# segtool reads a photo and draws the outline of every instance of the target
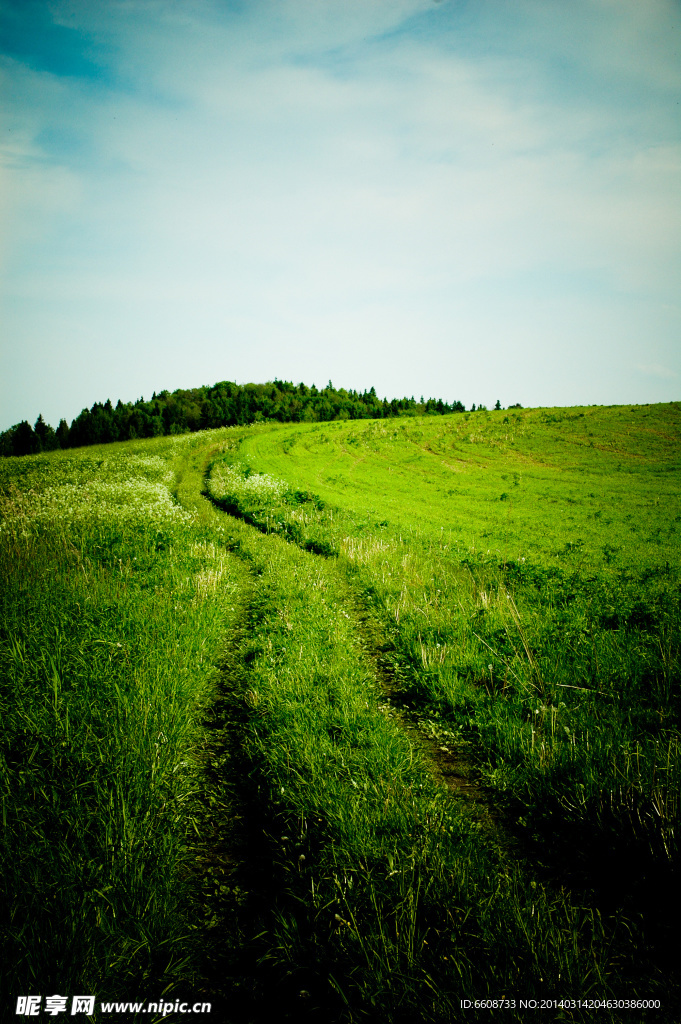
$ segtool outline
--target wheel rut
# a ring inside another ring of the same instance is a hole
[[[505,853],[521,859],[520,845],[509,827],[508,816],[495,800],[493,790],[483,784],[470,756],[470,744],[451,734],[440,724],[423,718],[417,710],[407,706],[403,689],[398,678],[393,644],[386,642],[385,630],[351,579],[351,570],[338,564],[337,554],[326,554],[314,545],[303,548],[290,534],[282,533],[281,537],[313,557],[336,563],[338,587],[336,597],[344,603],[356,625],[359,645],[371,667],[381,699],[379,709],[395,722],[408,738],[414,749],[419,751],[436,781],[474,817],[492,842]],[[249,515],[239,515],[233,507],[228,508],[210,495],[206,486],[202,494],[222,514],[241,521],[260,533],[267,534],[269,529]]]
[[[404,685],[398,675],[394,645],[386,639],[383,626],[343,570],[338,566],[339,594],[356,623],[359,644],[372,668],[380,696],[379,709],[403,731],[414,749],[420,752],[436,781],[474,817],[491,840],[506,853],[521,858],[519,844],[509,829],[506,814],[495,800],[493,790],[482,783],[471,756],[471,745],[453,734],[442,724],[426,718],[407,703]]]
[[[243,698],[248,686],[247,650],[252,633],[259,569],[238,537],[221,535],[219,541],[241,567],[241,583],[228,599],[234,607],[218,662],[214,696],[205,708],[199,737],[191,753],[196,784],[195,792],[183,810],[188,824],[184,852],[177,871],[178,882],[187,895],[183,901],[188,928],[188,959],[180,984],[193,998],[210,1001],[219,1024],[263,1024],[277,1018],[271,1004],[271,980],[264,962],[276,887],[268,814],[258,778],[244,743],[251,711]],[[193,453],[192,462],[184,466],[176,496],[183,506],[195,512],[211,529],[223,515],[201,493],[212,451]]]
[[[188,811],[192,828],[178,878],[190,888],[190,908],[194,934],[192,991],[211,1001],[224,1020],[236,1024],[250,1024],[255,1021],[257,956],[252,937],[257,931],[257,908],[254,914],[253,893],[259,886],[252,867],[262,861],[263,853],[253,821],[253,809],[240,770],[242,758],[239,742],[239,695],[242,688],[242,669],[239,653],[247,633],[248,610],[251,588],[245,572],[238,611],[223,652],[215,697],[207,709],[202,724],[202,738],[193,750],[193,759],[198,769],[198,790]]]

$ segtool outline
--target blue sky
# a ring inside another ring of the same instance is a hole
[[[154,389],[278,378],[363,389],[374,385],[381,396],[429,395],[476,404],[570,405],[669,401],[680,397],[681,200],[680,4],[675,0],[196,0],[0,0],[0,259],[2,263],[0,429],[42,413],[53,425],[97,401],[149,397]]]

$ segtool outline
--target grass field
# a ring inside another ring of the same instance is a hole
[[[504,1020],[527,1019],[519,1000],[564,1000],[566,1005],[533,1011],[534,1020],[677,1020],[681,1012],[673,938],[679,911],[679,560],[681,407],[663,406],[477,412],[440,417],[238,428],[0,461],[2,598],[0,711],[3,886],[0,991],[9,993],[8,1018],[22,993],[93,992],[103,999],[207,998],[230,1021],[301,1020],[424,1022],[489,1019],[460,1000],[508,999]],[[579,1000],[659,1000],[659,1009],[578,1006]]]

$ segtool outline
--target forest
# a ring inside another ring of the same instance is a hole
[[[228,426],[241,426],[256,422],[311,422],[341,420],[381,419],[400,416],[435,415],[464,411],[463,403],[431,398],[417,402],[414,397],[388,400],[378,398],[374,387],[364,392],[334,388],[330,380],[324,389],[276,380],[272,382],[240,385],[227,381],[192,389],[163,390],[147,401],[142,398],[134,402],[95,402],[90,409],[86,408],[69,424],[62,418],[56,430],[45,422],[41,413],[33,427],[25,420],[0,433],[0,456],[17,456],[98,444],[188,433]]]

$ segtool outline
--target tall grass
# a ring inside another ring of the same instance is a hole
[[[463,841],[460,810],[441,828],[426,781],[417,801],[426,817],[427,852],[408,845],[407,863],[420,866],[399,896],[375,888],[379,874],[363,851],[373,849],[368,833],[357,844],[350,829],[334,836],[334,848],[363,867],[350,875],[358,904],[331,902],[331,887],[314,878],[302,905],[316,897],[360,932],[350,961],[369,965],[365,971],[345,965],[350,987],[336,986],[344,999],[351,989],[365,1011],[373,997],[393,1018],[456,1019],[456,993],[466,988],[488,996],[498,985],[535,991],[534,985],[582,987],[590,983],[609,991],[638,991],[654,982],[654,939],[636,931],[637,908],[624,898],[601,901],[604,919],[580,892],[595,882],[563,867],[558,875],[545,867],[551,830],[572,820],[580,829],[586,858],[593,849],[591,832],[640,842],[655,865],[676,864],[677,770],[674,707],[668,683],[654,687],[668,731],[658,737],[650,728],[650,693],[642,693],[642,644],[654,666],[658,644],[652,630],[614,637],[606,622],[594,635],[594,617],[612,597],[612,586],[627,587],[621,576],[599,580],[561,568],[507,562],[455,548],[413,528],[405,537],[382,521],[368,528],[364,509],[335,508],[293,479],[290,483],[261,472],[233,451],[211,471],[209,487],[215,500],[267,533],[276,533],[306,549],[341,556],[317,563],[314,572],[329,579],[338,609],[335,628],[346,661],[352,644],[345,631],[343,587],[361,591],[381,617],[393,648],[394,670],[405,698],[459,736],[475,743],[480,771],[497,792],[515,797],[519,829],[527,829],[527,852],[547,821],[533,876],[497,857],[478,835]],[[262,706],[264,736],[277,735],[276,744],[263,741],[262,754],[268,772],[278,765],[273,799],[308,820],[298,803],[330,789],[335,821],[353,799],[332,788],[328,752],[324,778],[319,757],[282,738],[294,732],[326,749],[328,738],[314,739],[333,702],[325,692],[319,707],[305,678],[308,647],[330,661],[322,636],[314,639],[314,584],[307,585],[300,633],[293,612],[286,611],[281,651],[275,656],[280,620],[266,617],[269,658],[259,648],[251,671],[266,672],[268,659],[276,666],[266,698],[254,689],[254,706]],[[629,621],[649,623],[659,597],[668,619],[661,658],[672,678],[675,606],[665,604],[667,578],[654,576],[643,603],[630,598]],[[302,696],[288,720],[282,709],[290,699],[281,672],[297,645],[296,684]],[[281,614],[294,593],[282,563],[275,574],[281,588],[264,603]],[[454,928],[455,920],[426,907],[433,891],[437,908],[459,906],[470,927],[464,940]],[[374,844],[380,812],[381,791],[368,816]],[[445,951],[438,937],[457,933],[456,955]],[[635,933],[646,979],[636,969],[631,935]],[[392,859],[387,858],[380,887],[395,877]],[[560,882],[578,885],[572,900],[555,888]],[[388,908],[411,906],[411,925]],[[315,916],[305,924],[319,946]],[[401,835],[419,835],[407,817]],[[298,942],[290,963],[304,961]],[[289,928],[288,950],[301,931]],[[302,874],[300,863],[290,866],[291,878]],[[374,707],[366,703],[364,732]],[[539,912],[541,941],[532,929]],[[630,975],[618,975],[621,957]],[[576,832],[562,838],[574,848]],[[396,962],[411,964],[414,970],[396,969]],[[344,961],[340,944],[334,970]],[[618,924],[626,907],[631,920]]]
[[[285,543],[277,536],[254,536],[243,529],[239,536],[258,573],[243,660],[248,667],[244,698],[249,711],[244,742],[250,773],[260,780],[277,879],[261,961],[272,972],[276,1003],[291,1012],[296,1005],[346,1019],[448,1021],[460,1018],[459,1000],[467,993],[479,998],[509,990],[532,994],[574,991],[611,992],[619,952],[611,950],[612,932],[595,912],[530,878],[489,839],[475,819],[436,784],[426,764],[394,720],[382,713],[380,689],[363,652],[347,589],[333,564]]]
[[[92,992],[103,998],[138,997],[150,986],[181,977],[188,955],[176,867],[186,838],[186,804],[197,781],[191,758],[201,709],[211,695],[219,649],[237,579],[227,556],[171,498],[174,464],[181,451],[177,443],[152,442],[2,462],[2,525],[0,532],[0,788],[2,794],[0,932],[0,989],[9,999],[28,992]]]
[[[638,937],[640,958],[667,966],[678,879],[679,616],[677,550],[667,547],[661,562],[649,543],[630,548],[627,561],[604,541],[618,539],[592,508],[589,544],[565,539],[565,521],[545,514],[540,538],[533,519],[515,536],[525,554],[512,558],[470,546],[447,530],[451,494],[442,495],[441,479],[452,471],[441,446],[447,425],[414,424],[409,445],[381,425],[329,427],[318,438],[313,427],[253,433],[212,470],[210,488],[216,500],[265,532],[277,533],[300,547],[338,557],[333,566],[381,619],[393,662],[392,675],[404,701],[438,728],[469,743],[481,775],[508,807],[508,817],[541,878],[552,886],[564,884],[607,914],[626,914],[644,930]],[[667,526],[673,505],[662,512],[649,485],[676,450],[667,448],[656,460],[653,447],[630,494],[633,509],[645,494],[648,506]],[[423,515],[393,525],[385,514],[407,490],[412,480],[408,501]],[[484,501],[488,480],[466,466],[472,503]],[[618,470],[599,455],[602,491],[618,489]],[[486,511],[492,532],[507,530],[506,502],[497,502],[497,512]],[[324,484],[316,493],[310,486],[318,477],[317,449],[324,449]],[[475,444],[495,447],[481,423]],[[566,497],[577,504],[584,493],[571,482]],[[553,495],[566,486],[551,467]],[[528,448],[504,456],[509,468]],[[619,516],[627,523],[627,506],[620,493]],[[667,431],[678,430],[672,409]],[[533,459],[540,459],[535,429]],[[391,490],[392,473],[404,478]],[[604,931],[613,939],[613,918]],[[563,456],[563,473],[573,469]]]
[[[263,529],[275,530],[306,548],[339,555],[380,609],[399,657],[406,697],[476,741],[480,768],[490,784],[521,801],[544,819],[550,806],[562,817],[637,836],[667,867],[678,863],[679,622],[679,551],[672,538],[681,509],[676,491],[679,409],[673,406],[624,410],[560,410],[455,417],[396,425],[347,425],[263,431],[249,436],[238,456],[247,474],[245,486],[235,484],[235,467],[219,463],[213,471],[213,490],[228,494],[239,513]],[[490,549],[465,544],[465,536],[478,514],[487,527]],[[512,502],[527,503],[527,487],[535,490],[527,518],[509,520]],[[495,478],[508,481],[513,501],[491,501]],[[506,550],[513,535],[514,558],[491,548],[502,539]],[[623,490],[621,460],[630,460]]]
[[[193,984],[253,995],[242,1017],[442,1022],[470,1018],[462,998],[663,998],[668,1021],[678,1016],[664,953],[678,862],[679,631],[676,455],[678,408],[485,413],[426,421],[237,429],[0,462],[0,764],[2,885],[0,985],[7,992],[85,991],[122,999]],[[502,820],[522,838],[515,847],[439,784],[426,757],[386,711],[376,645],[393,694],[468,756],[507,812]],[[196,843],[210,860],[240,825],[249,833],[233,876],[216,875],[214,895],[196,865]],[[249,950],[239,967],[217,948],[237,941]],[[211,458],[210,504],[201,497],[204,467]],[[592,1020],[590,1010],[561,1010],[564,1020]],[[599,1020],[623,1020],[619,1011],[603,1009]],[[215,736],[204,726],[211,705]]]

